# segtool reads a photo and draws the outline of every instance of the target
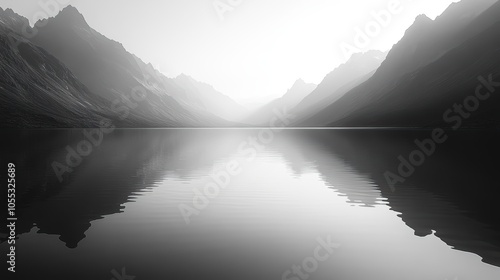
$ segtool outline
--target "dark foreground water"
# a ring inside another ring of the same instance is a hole
[[[410,153],[418,148],[414,141],[430,138],[432,131],[360,130],[292,130],[270,133],[264,130],[120,130],[90,139],[80,130],[30,131],[3,131],[1,150],[2,201],[6,199],[7,163],[16,164],[16,222],[15,275],[7,271],[6,255],[11,247],[6,240],[9,230],[3,226],[0,231],[2,241],[0,245],[3,279],[96,279],[110,280],[189,279],[271,280],[276,279],[405,280],[500,279],[500,216],[497,207],[499,133],[479,131],[447,132],[447,140],[440,144],[427,143],[422,153],[414,152],[412,160],[417,166],[405,166],[398,170],[402,158],[409,161]],[[2,203],[2,224],[6,219],[7,204]],[[388,171],[397,183],[393,185],[387,181]]]

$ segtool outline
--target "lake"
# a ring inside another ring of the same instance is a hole
[[[6,181],[7,165],[10,161],[16,165],[16,279],[132,279],[139,280],[162,279],[353,279],[398,279],[433,280],[500,279],[500,222],[496,196],[500,133],[496,131],[447,131],[444,143],[424,141],[433,138],[430,130],[311,129],[274,131],[254,129],[127,129],[98,134],[78,129],[66,130],[2,130],[2,182]],[[0,252],[8,252],[7,229],[1,228]]]

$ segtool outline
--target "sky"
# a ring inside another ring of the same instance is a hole
[[[84,16],[91,27],[109,38],[122,43],[125,48],[169,77],[174,77],[183,73],[208,84],[242,104],[250,107],[263,104],[281,96],[300,78],[307,82],[319,84],[326,75],[348,59],[353,52],[363,52],[375,49],[386,51],[401,39],[405,31],[420,13],[434,19],[456,0],[150,0],[133,1],[125,0],[0,0],[0,8],[10,8],[29,19],[32,25],[38,17],[55,15],[57,11],[68,5],[75,6]]]

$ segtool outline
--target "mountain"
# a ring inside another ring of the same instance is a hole
[[[32,29],[27,19],[9,10],[0,9],[0,53],[2,60],[0,71],[1,125],[11,127],[61,127],[96,126],[104,117],[121,127],[231,126],[240,121],[246,112],[244,108],[211,86],[184,75],[173,78],[165,77],[153,67],[127,51],[120,43],[109,39],[91,28],[75,7],[68,6],[55,17],[39,21]],[[376,51],[353,55],[350,60],[327,75],[319,86],[307,84],[300,80],[281,98],[275,100],[250,116],[249,123],[262,125],[272,117],[273,107],[290,108],[292,114],[299,117],[294,126],[429,126],[443,123],[443,114],[448,107],[470,95],[479,84],[497,77],[497,28],[500,11],[500,2],[492,0],[463,0],[453,4],[440,16],[433,20],[423,15],[419,16],[401,39],[387,54]],[[473,120],[467,116],[468,126],[480,123],[498,124],[497,102],[493,101],[481,105],[481,111],[475,112]]]
[[[183,96],[185,90],[124,49],[122,45],[107,38],[91,28],[75,7],[68,6],[55,17],[39,21],[34,28],[30,27],[28,20],[9,9],[0,9],[0,21],[2,45],[0,52],[2,56],[1,80],[2,125],[8,127],[97,127],[104,116],[120,127],[217,126],[224,126],[230,123],[204,110],[189,110],[193,105],[180,104],[174,96]]]
[[[93,92],[107,100],[110,105],[110,111],[121,119],[131,120],[137,123],[147,123],[141,126],[194,126],[223,124],[223,121],[214,116],[190,111],[180,105],[175,99],[162,89],[160,78],[142,71],[147,66],[128,51],[119,43],[105,37],[90,27],[75,7],[68,6],[53,18],[46,19],[38,24],[38,33],[31,41],[43,48],[60,60]]]
[[[442,115],[446,110],[445,104],[452,107],[473,84],[477,85],[478,75],[489,75],[494,69],[490,63],[496,61],[495,54],[496,42],[487,36],[495,36],[495,30],[490,28],[497,22],[500,14],[498,1],[492,6],[490,1],[475,1],[465,0],[450,6],[440,17],[433,21],[424,16],[419,16],[400,41],[394,46],[381,66],[369,80],[350,91],[333,104],[313,116],[309,121],[317,125],[350,126],[423,126],[442,121]],[[430,110],[436,110],[430,118]],[[494,56],[486,57],[486,53]],[[457,51],[463,55],[458,56]],[[461,89],[458,85],[465,86]],[[478,51],[483,49],[485,53]],[[420,77],[426,77],[425,81]]]
[[[112,120],[105,107],[105,100],[91,93],[87,87],[79,81],[67,67],[43,49],[34,45],[10,28],[21,28],[22,24],[27,23],[26,19],[16,15],[10,10],[5,11],[1,10],[0,15],[0,73],[0,126],[5,127],[98,127],[104,118]]]
[[[227,96],[219,92],[210,85],[200,82],[185,74],[181,74],[172,81],[179,86],[184,92],[183,98],[186,103],[200,110],[200,109],[212,113],[217,116],[228,121],[235,122],[240,122],[246,112],[246,109]]]
[[[341,97],[347,92],[358,85],[364,82],[371,77],[384,60],[387,54],[380,51],[367,51],[369,52],[355,54],[344,64],[341,65],[327,75],[314,91],[313,91],[306,97],[295,107],[293,108],[292,112],[300,117],[299,121],[306,124],[306,119],[311,116],[330,105]],[[314,126],[315,123],[310,124]]]
[[[287,93],[280,98],[274,100],[266,105],[262,107],[245,119],[245,122],[254,125],[268,125],[269,121],[274,117],[274,110],[280,110],[284,109],[289,110],[296,106],[318,86],[311,83],[307,83],[300,79],[293,84],[293,85],[287,92]]]
[[[29,31],[30,27],[28,19],[17,14],[11,9],[9,9],[3,10],[0,6],[0,24],[4,26],[5,27],[12,29],[7,32],[11,33],[14,32],[19,34],[23,34],[23,32],[28,31]]]
[[[282,103],[289,108],[292,108],[296,106],[307,96],[317,87],[317,85],[312,83],[308,83],[304,82],[301,78],[294,83],[294,84],[288,91],[281,99]]]
[[[472,39],[446,54],[442,58],[417,72],[402,79],[397,87],[385,94],[383,98],[351,114],[347,117],[337,122],[337,124],[350,126],[362,123],[372,126],[450,126],[459,127],[463,125],[472,126],[498,126],[500,122],[500,100],[492,94],[497,91],[495,84],[500,84],[500,19],[499,22]],[[464,107],[464,115],[458,112],[454,104]],[[480,94],[490,96],[482,100],[476,97]],[[489,95],[487,91],[493,91]]]
[[[498,0],[464,0],[452,4],[434,21],[424,15],[418,16],[413,24],[405,33],[403,37],[390,51],[385,61],[375,75],[375,79],[381,79],[398,78],[434,61],[447,52],[471,38],[477,34],[477,32],[466,32],[470,24],[482,13],[493,5]],[[494,22],[490,23],[485,25],[490,25]]]

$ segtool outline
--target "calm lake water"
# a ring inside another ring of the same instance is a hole
[[[6,182],[7,162],[16,163],[17,218],[16,279],[120,279],[120,274],[135,276],[135,280],[166,279],[250,279],[254,280],[293,279],[391,280],[500,279],[500,223],[496,196],[500,135],[497,131],[447,132],[448,140],[437,147],[406,180],[390,187],[384,175],[388,171],[398,175],[399,156],[408,157],[417,147],[414,141],[431,137],[431,131],[365,130],[285,130],[271,134],[258,130],[117,130],[107,135],[88,151],[81,142],[88,139],[81,130],[48,130],[12,131],[2,130],[1,153],[3,170],[1,180]],[[0,249],[3,261],[9,245],[4,241],[8,231],[2,227]],[[62,183],[54,170],[54,162],[72,169],[60,175]],[[89,154],[76,161],[70,150],[79,151]]]

